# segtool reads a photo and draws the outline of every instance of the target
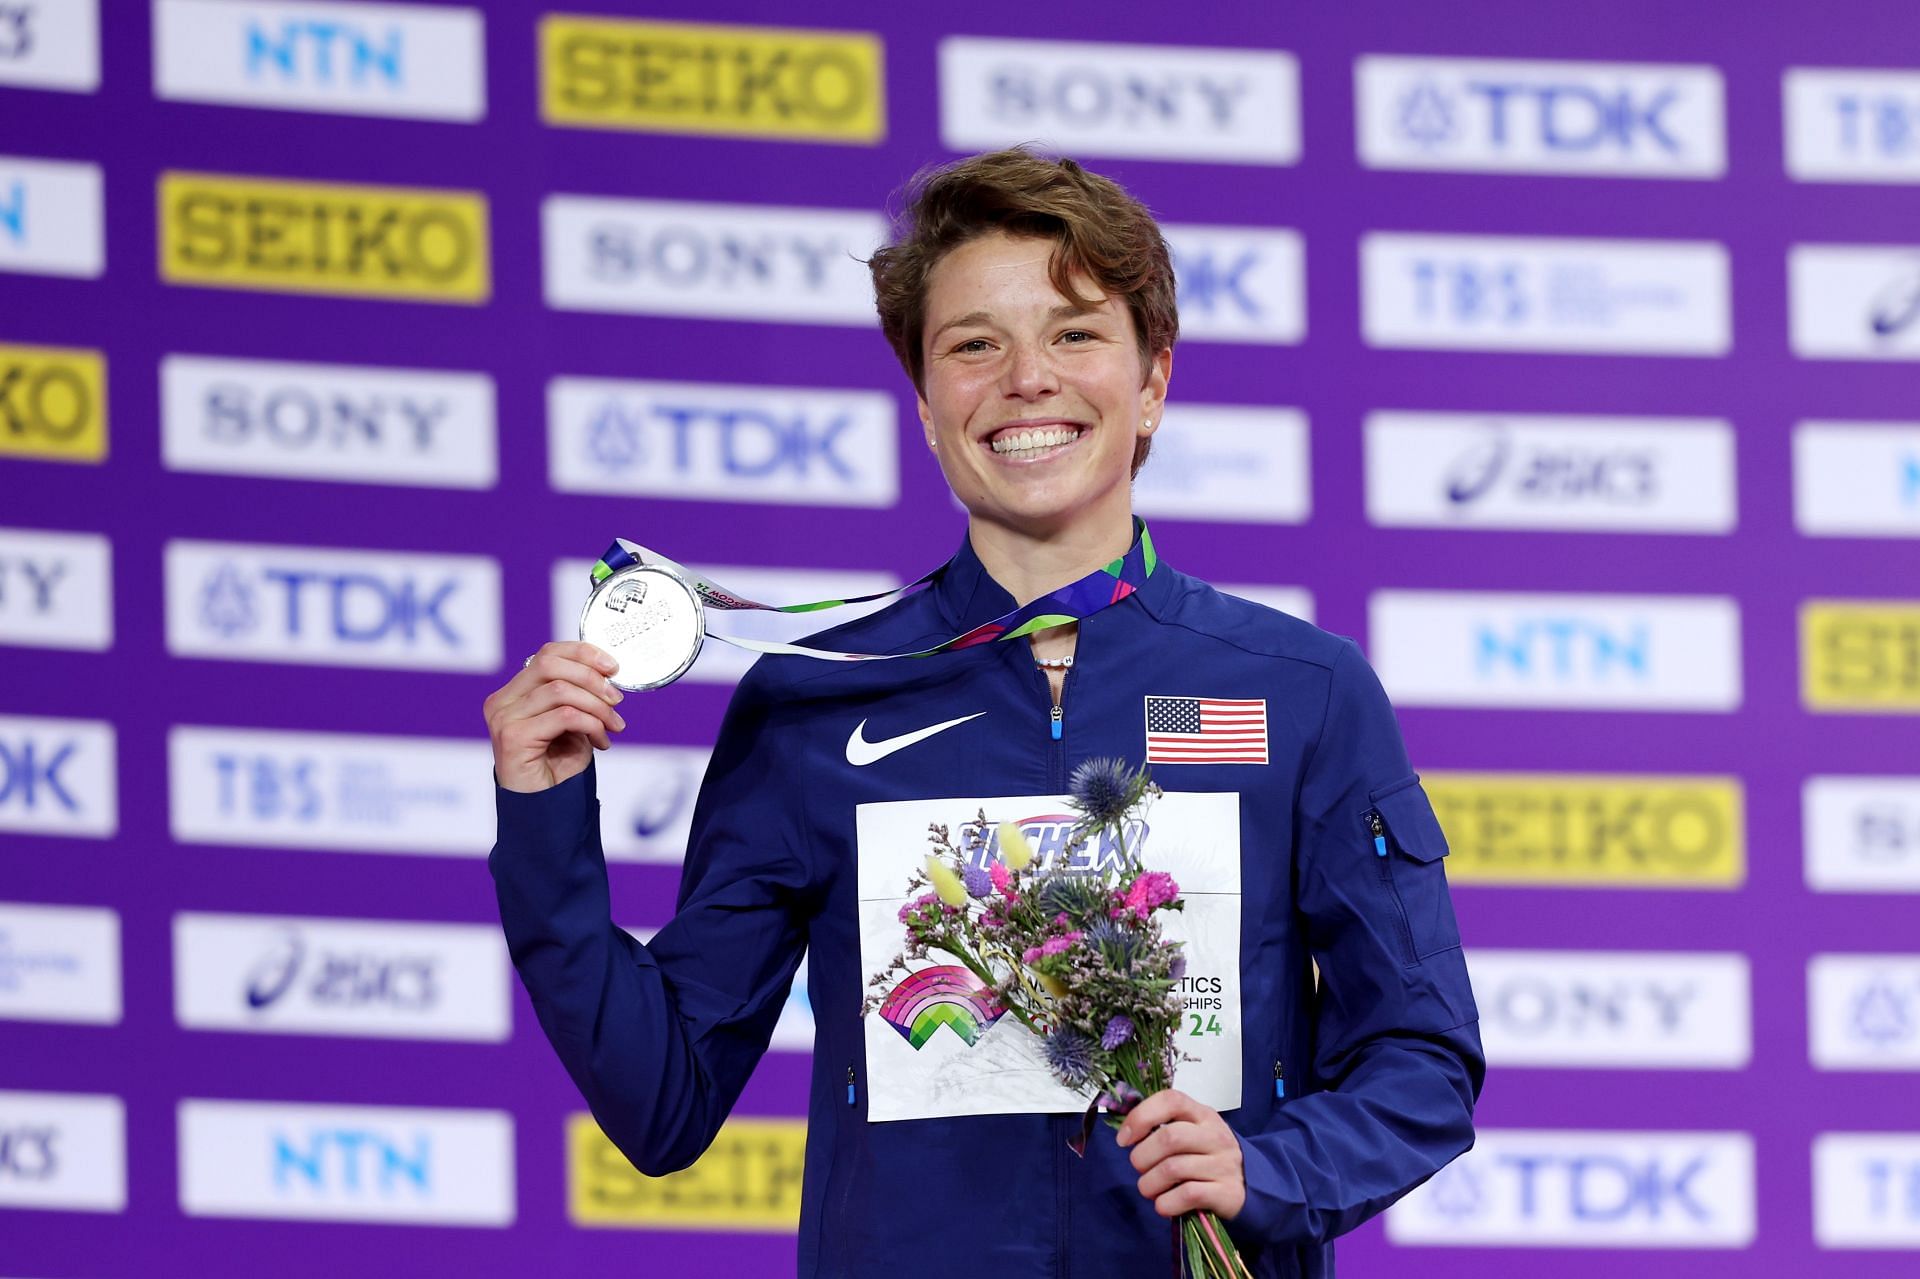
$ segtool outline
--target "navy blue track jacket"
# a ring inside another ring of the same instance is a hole
[[[1472,1144],[1471,1115],[1484,1073],[1476,1016],[1442,865],[1447,846],[1378,681],[1353,642],[1216,590],[1161,563],[1136,593],[1082,621],[1055,740],[1050,689],[1024,642],[999,643],[908,661],[841,664],[787,656],[762,657],[732,697],[697,805],[675,918],[644,946],[612,924],[592,770],[538,794],[497,791],[498,841],[489,859],[511,954],[545,1032],[609,1138],[645,1173],[659,1175],[694,1163],[716,1134],[765,1048],[804,950],[816,1025],[798,1254],[799,1275],[993,1279],[1167,1275],[1171,1227],[1136,1190],[1137,1175],[1103,1124],[1080,1159],[1067,1149],[1078,1115],[1016,1114],[868,1122],[854,865],[856,805],[909,798],[1063,795],[1073,767],[1092,756],[1145,760],[1145,697],[1264,699],[1269,735],[1267,764],[1153,764],[1154,778],[1167,791],[1237,792],[1241,829],[1242,1105],[1223,1113],[1243,1146],[1248,1201],[1229,1227],[1258,1277],[1331,1275],[1331,1240],[1383,1209]],[[1011,610],[1015,602],[965,545],[929,588],[816,639],[822,647],[898,653],[929,647]],[[869,763],[849,740],[884,741],[983,712]],[[1271,1080],[1284,1061],[1288,1096],[1278,1100]]]

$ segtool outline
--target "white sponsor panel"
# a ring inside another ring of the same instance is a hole
[[[1812,182],[1920,183],[1920,72],[1871,69],[1834,69],[1793,67],[1782,74],[1786,171],[1794,180]]]
[[[603,850],[608,860],[680,865],[686,853],[693,810],[711,753],[705,748],[645,744],[625,741],[615,735],[611,749],[596,754],[595,763]],[[637,714],[629,723],[644,732]]]
[[[173,919],[175,1013],[178,1024],[189,1029],[498,1042],[511,1035],[507,950],[499,927],[388,921],[179,913]]]
[[[117,913],[107,909],[0,902],[0,1019],[113,1025],[122,1019],[120,921]]]
[[[1789,249],[1790,322],[1792,350],[1802,358],[1866,360],[1920,360],[1920,246],[1800,244]]]
[[[106,536],[0,527],[0,645],[103,651],[113,644],[112,571],[111,546]]]
[[[1029,837],[1038,869],[1071,875],[1109,870],[1124,853],[1116,840],[1104,835],[1071,852],[1065,846],[1076,815],[1061,796],[1007,796],[864,803],[856,807],[858,903],[864,985],[882,1000],[863,1021],[868,1083],[868,1117],[874,1122],[981,1114],[1084,1112],[1088,1099],[1054,1079],[1039,1039],[996,1005],[973,975],[935,954],[883,989],[871,985],[900,951],[906,879],[924,868],[927,830],[934,822],[959,832],[984,809],[991,826],[1010,819]],[[1239,796],[1235,792],[1191,793],[1169,791],[1156,800],[1147,821],[1128,834],[1128,846],[1149,869],[1173,874],[1186,908],[1158,917],[1167,940],[1184,944],[1192,995],[1186,996],[1186,1021],[1175,1042],[1183,1053],[1175,1082],[1182,1090],[1210,1107],[1231,1109],[1242,1102],[1242,1022],[1239,997],[1240,857]],[[984,867],[999,857],[997,833],[969,848],[969,865]]]
[[[562,377],[548,386],[549,475],[556,490],[687,499],[880,508],[894,505],[898,497],[899,406],[890,394],[874,392]]]
[[[1920,954],[1817,954],[1808,961],[1808,985],[1810,1056],[1813,1066],[1825,1070],[1875,1070],[1920,1071]]]
[[[180,1207],[188,1216],[506,1226],[515,1218],[513,1119],[503,1111],[268,1103],[187,1099],[179,1104]]]
[[[0,1091],[0,1208],[51,1209],[113,1213],[125,1211],[127,1200],[125,1110],[120,1097],[108,1095],[13,1091]]]
[[[892,575],[878,572],[687,564],[688,569],[739,595],[768,604],[781,605],[841,599],[891,590],[902,584]],[[788,614],[758,610],[704,610],[709,631],[762,642],[799,642],[809,635],[876,612],[895,601],[889,599],[844,606],[823,612]],[[579,639],[579,617],[589,592],[592,560],[556,560],[552,573],[553,629],[557,639]],[[681,680],[731,685],[743,677],[759,654],[730,645],[708,634],[695,661]]]
[[[1223,593],[1261,604],[1310,623],[1315,621],[1315,603],[1313,593],[1305,587],[1253,584],[1216,584],[1216,588]]]
[[[0,156],[0,271],[96,279],[105,271],[104,202],[101,168],[93,164]]]
[[[1374,593],[1369,602],[1369,655],[1393,700],[1408,705],[1583,708],[1608,710],[1732,711],[1742,700],[1739,604],[1730,597],[1598,595],[1547,593],[1479,593],[1387,590]]]
[[[1176,274],[1181,340],[1287,345],[1303,342],[1307,331],[1304,238],[1290,229],[1167,224],[1162,228]]]
[[[1920,1133],[1821,1133],[1813,1140],[1814,1232],[1819,1247],[1830,1249],[1920,1249]]]
[[[179,842],[485,857],[495,834],[491,750],[484,740],[284,732],[175,725],[168,734],[170,833]]]
[[[1570,239],[1371,233],[1361,238],[1363,332],[1367,343],[1377,347],[1692,356],[1718,356],[1731,350],[1729,260],[1723,244],[1700,241]]]
[[[867,259],[889,238],[884,217],[864,211],[551,195],[541,204],[546,305],[558,309],[779,322],[869,326],[877,323]]]
[[[117,777],[115,728],[105,721],[0,715],[0,831],[106,838],[117,832]]]
[[[485,117],[484,22],[479,9],[388,3],[336,3],[320,0],[157,0],[154,17],[154,93],[160,99],[323,112],[473,122]]]
[[[1803,783],[1802,808],[1806,883],[1814,890],[1837,892],[1920,892],[1920,777],[1877,776],[1814,776]]]
[[[163,457],[169,470],[470,489],[493,488],[497,479],[495,388],[491,378],[482,374],[168,355],[161,361]]]
[[[1750,972],[1746,956],[1728,953],[1674,953],[1475,949],[1468,959],[1487,1057],[1503,1066],[1680,1069],[1741,1069],[1751,1058]]]
[[[58,0],[27,3],[17,0],[0,10],[0,85],[91,93],[99,87],[99,0]]]
[[[1725,174],[1723,80],[1717,68],[1702,65],[1367,56],[1355,60],[1358,151],[1362,165],[1375,168],[1711,179]]]
[[[497,561],[482,557],[177,540],[165,546],[167,650],[175,656],[334,666],[493,672],[501,665],[500,573]]]
[[[1372,524],[1390,527],[1463,528],[1668,532],[1710,534],[1731,532],[1737,521],[1733,431],[1725,420],[1414,412],[1370,413],[1365,424],[1367,511]]]
[[[1305,414],[1295,409],[1181,404],[1170,408],[1154,436],[1151,456],[1134,482],[1134,510],[1145,517],[1264,524],[1303,523],[1312,512],[1308,425]]]
[[[1051,150],[1074,155],[1154,158],[1178,161],[1288,165],[1297,163],[1301,154],[1299,68],[1292,54],[1276,50],[1243,50],[1189,46],[1013,40],[953,36],[941,41],[939,55],[941,135],[947,149],[969,153],[1036,141]]]
[[[1744,1248],[1752,1243],[1755,1232],[1754,1142],[1748,1133],[1479,1129],[1474,1147],[1387,1211],[1386,1235],[1393,1244],[1422,1246],[1533,1246],[1599,1248]]]
[[[1812,536],[1891,536],[1920,537],[1920,423],[1805,421],[1796,425],[1793,438],[1795,523],[1800,533]]]

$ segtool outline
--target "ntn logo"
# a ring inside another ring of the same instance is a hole
[[[1474,626],[1475,671],[1482,676],[1506,674],[1522,677],[1540,676],[1563,680],[1584,679],[1604,680],[1617,675],[1640,680],[1652,674],[1653,644],[1651,629],[1645,621],[1618,625],[1580,615],[1547,615],[1506,621],[1483,621]]]
[[[274,22],[252,15],[244,23],[244,69],[247,76],[256,79],[276,73],[283,82],[308,82],[322,86],[344,83],[356,86],[374,83],[399,90],[405,86],[405,29],[396,24],[381,30],[349,20],[336,5],[332,16],[324,20],[316,17],[289,18]]]
[[[394,1196],[403,1192],[421,1197],[433,1193],[432,1136],[418,1131],[404,1136],[371,1128],[319,1127],[297,1134],[279,1128],[271,1133],[271,1169],[275,1189],[284,1192],[306,1191],[325,1194]]]

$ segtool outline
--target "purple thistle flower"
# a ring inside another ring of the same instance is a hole
[[[970,898],[979,899],[987,897],[993,890],[993,882],[989,873],[984,867],[970,866],[963,872],[962,882]]]
[[[1088,759],[1075,769],[1070,779],[1068,791],[1074,805],[1092,826],[1111,825],[1121,820],[1137,797],[1136,778],[1123,759],[1111,757]]]
[[[1175,954],[1170,966],[1169,975],[1172,980],[1177,982],[1183,979],[1187,970],[1187,962],[1184,949]]]
[[[1078,1087],[1084,1082],[1092,1067],[1093,1044],[1090,1038],[1069,1026],[1055,1030],[1044,1042],[1048,1065],[1062,1081],[1072,1087]]]
[[[1124,1015],[1116,1015],[1109,1020],[1102,1034],[1100,1043],[1103,1050],[1111,1052],[1131,1039],[1135,1030],[1133,1022]]]

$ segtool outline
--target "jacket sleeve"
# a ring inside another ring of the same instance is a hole
[[[1232,1233],[1261,1246],[1323,1242],[1358,1226],[1472,1146],[1472,1111],[1485,1075],[1477,1018],[1444,873],[1445,837],[1410,765],[1386,694],[1356,647],[1348,641],[1334,667],[1325,720],[1304,777],[1296,818],[1296,906],[1320,975],[1311,1091],[1279,1106],[1262,1132],[1241,1137],[1248,1197]]]
[[[543,792],[524,794],[496,788],[498,836],[488,859],[511,956],[543,1029],[603,1130],[642,1173],[661,1175],[690,1165],[708,1147],[764,1052],[803,952],[813,896],[795,786],[782,772],[774,706],[756,669],[740,685],[728,710],[697,801],[675,917],[645,946],[612,923],[593,769]]]

